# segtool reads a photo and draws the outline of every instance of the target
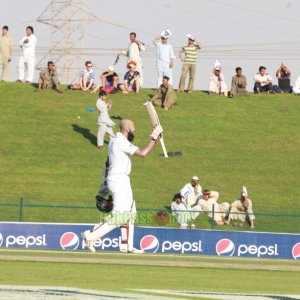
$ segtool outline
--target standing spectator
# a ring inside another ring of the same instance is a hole
[[[262,66],[260,66],[259,69],[259,73],[256,74],[254,78],[255,82],[254,89],[254,93],[266,92],[273,93],[272,77],[267,73],[266,72],[266,67]]]
[[[182,47],[181,52],[180,50],[179,56],[181,60],[183,63],[182,68],[182,72],[179,84],[179,88],[177,92],[183,92],[184,90],[186,78],[186,77],[189,72],[189,80],[187,92],[191,93],[193,89],[195,76],[196,72],[197,56],[197,50],[202,48],[202,46],[199,42],[195,40],[195,37],[190,34],[187,35],[188,39],[188,44]]]
[[[106,92],[101,90],[99,94],[99,98],[96,102],[96,106],[99,113],[98,120],[98,125],[99,127],[97,137],[97,147],[102,150],[104,149],[104,137],[106,132],[109,136],[111,138],[115,137],[115,135],[113,131],[113,126],[114,128],[115,124],[110,118],[108,114],[108,110],[111,109],[112,105],[112,101],[110,100],[107,105],[106,100]]]
[[[140,86],[144,85],[143,84],[143,67],[142,60],[140,54],[141,51],[145,51],[145,45],[141,41],[137,40],[135,32],[131,32],[130,35],[130,43],[127,51],[123,51],[119,52],[119,55],[126,55],[128,58],[128,62],[133,61],[137,62],[136,71],[138,71],[140,75]]]
[[[44,69],[40,71],[39,78],[38,87],[35,91],[37,92],[42,90],[40,89],[49,88],[54,88],[57,92],[62,93],[64,93],[63,92],[59,86],[59,82],[58,75],[57,73],[55,64],[51,61],[50,60],[47,64],[47,68]]]
[[[9,64],[12,58],[12,53],[13,47],[11,38],[9,34],[8,33],[8,26],[3,26],[2,30],[2,34],[0,37],[0,65],[2,65],[2,70],[1,81],[3,82],[8,81],[9,69]]]
[[[168,110],[176,104],[177,100],[176,94],[173,88],[169,83],[169,77],[165,76],[163,76],[162,84],[160,86],[153,97],[152,97],[151,101],[153,105],[160,106],[164,108],[164,110]]]
[[[35,51],[37,40],[34,34],[34,30],[32,26],[28,26],[26,29],[26,36],[22,38],[20,42],[21,52],[18,65],[18,78],[17,82],[23,83],[25,76],[25,72],[27,69],[27,73],[26,82],[31,82],[33,81],[35,65]]]
[[[218,93],[216,94],[227,96],[228,90],[227,85],[225,82],[224,76],[222,72],[221,71],[221,66],[219,62],[217,60],[213,69],[211,76],[210,74],[209,83],[209,95],[211,95],[213,93]]]
[[[126,91],[126,92],[130,92],[135,91],[133,92],[139,93],[140,87],[140,74],[136,69],[137,63],[134,61],[129,61],[127,65],[128,70],[129,69],[126,73],[124,77],[124,87]]]
[[[203,198],[199,200],[199,205],[202,211],[207,212],[208,216],[211,220],[211,221],[216,223],[216,225],[222,225],[224,224],[223,220],[228,212],[230,207],[229,203],[225,202],[224,202],[220,204],[217,202],[219,197],[219,193],[215,191],[211,191],[207,189],[203,191]],[[212,213],[214,209],[214,216]],[[214,218],[212,221],[213,216]]]
[[[236,75],[232,77],[231,90],[229,96],[231,98],[235,96],[247,96],[248,94],[248,92],[246,90],[247,83],[246,76],[245,77],[242,73],[242,69],[239,67],[238,67],[234,70],[236,70]]]
[[[154,37],[153,42],[156,47],[157,51],[157,61],[158,83],[158,87],[160,86],[163,78],[163,76],[165,76],[169,77],[169,82],[172,86],[173,84],[173,74],[172,70],[175,57],[174,53],[173,48],[172,46],[168,44],[168,39],[170,35],[171,37],[171,31],[169,30],[165,30],[159,35]]]
[[[196,205],[194,204],[198,203],[200,197],[202,197],[202,188],[200,184],[199,185],[199,180],[197,176],[193,176],[190,183],[188,183],[181,189],[180,193],[182,197],[185,201],[191,205]]]
[[[226,222],[225,220],[225,222],[228,226],[232,220],[233,222],[233,226],[238,226],[242,227],[244,222],[247,220],[250,224],[251,229],[255,228],[254,227],[254,223],[255,217],[253,213],[252,202],[248,197],[248,193],[247,189],[244,185],[243,187],[240,199],[237,200],[232,203],[230,213]]]
[[[282,62],[281,65],[277,70],[276,72],[276,76],[278,79],[278,83],[279,91],[285,93],[291,93],[293,90],[293,88],[290,83],[291,72],[290,71]]]

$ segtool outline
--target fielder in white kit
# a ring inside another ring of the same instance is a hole
[[[92,230],[87,230],[82,233],[82,236],[87,247],[93,252],[95,252],[94,243],[96,241],[117,227],[121,227],[121,233],[122,245],[120,249],[123,252],[136,253],[140,253],[143,251],[133,248],[134,222],[136,212],[135,199],[134,201],[130,183],[131,161],[132,155],[138,156],[144,158],[150,153],[154,146],[160,138],[163,130],[161,126],[157,125],[153,130],[150,136],[151,140],[145,148],[141,149],[132,144],[134,137],[134,124],[131,120],[125,119],[120,122],[120,132],[117,133],[115,138],[111,138],[108,148],[108,170],[106,179],[107,185],[112,194],[113,204],[112,214],[94,227]]]

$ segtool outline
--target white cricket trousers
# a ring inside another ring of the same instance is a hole
[[[115,175],[111,176],[107,179],[107,184],[109,189],[112,193],[113,203],[113,209],[112,214],[101,223],[97,226],[95,226],[91,233],[86,236],[87,240],[91,241],[95,241],[102,237],[114,229],[123,225],[127,225],[127,229],[121,227],[121,231],[126,231],[122,233],[122,240],[124,239],[123,235],[127,235],[127,243],[128,251],[133,251],[134,231],[134,221],[136,214],[136,208],[132,193],[129,176],[123,175]]]
[[[19,59],[18,68],[18,79],[22,81],[24,81],[25,77],[25,73],[27,70],[27,74],[26,81],[31,82],[33,81],[35,64],[35,58],[31,56],[26,56],[21,55]]]
[[[173,85],[173,73],[172,68],[169,67],[169,63],[163,62],[164,61],[160,61],[157,63],[158,81],[158,89],[162,83],[163,76],[168,76],[169,78],[169,84]]]
[[[97,135],[97,146],[100,147],[104,145],[104,139],[105,133],[107,133],[111,139],[112,138],[116,136],[115,135],[113,131],[112,127],[110,127],[103,123],[99,124],[99,127]]]

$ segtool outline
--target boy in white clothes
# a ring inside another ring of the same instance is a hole
[[[187,229],[188,225],[189,222],[193,222],[200,214],[201,210],[200,206],[197,204],[193,206],[190,205],[182,199],[182,197],[180,193],[176,193],[178,194],[175,194],[172,202],[171,205],[172,214],[176,219],[179,224],[179,228],[182,229]],[[191,229],[195,229],[195,224],[191,223]]]
[[[114,128],[115,124],[110,118],[108,114],[108,110],[111,109],[112,105],[112,101],[110,100],[107,104],[106,101],[106,92],[102,90],[99,94],[99,98],[96,102],[96,106],[99,113],[98,120],[98,125],[99,127],[97,137],[97,147],[102,150],[104,149],[104,137],[106,132],[109,136],[111,138],[115,137],[115,135],[113,131],[113,126]]]

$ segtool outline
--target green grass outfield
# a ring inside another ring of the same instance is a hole
[[[180,255],[144,254],[139,256],[126,254],[105,252],[97,253],[83,252],[0,249],[1,272],[0,284],[74,287],[95,290],[123,292],[138,289],[154,290],[195,291],[209,292],[208,291],[231,293],[260,293],[300,295],[300,266],[299,261],[222,257],[215,257]]]
[[[168,151],[182,151],[182,157],[163,159],[160,144],[147,159],[133,158],[132,185],[138,208],[155,209],[162,209],[170,204],[171,196],[194,176],[198,174],[202,187],[220,191],[220,201],[227,201],[231,202],[239,196],[243,184],[247,185],[256,213],[292,213],[300,215],[300,187],[299,183],[300,167],[300,97],[292,95],[251,95],[247,97],[230,99],[218,96],[209,96],[203,92],[195,92],[191,94],[180,94],[177,107],[169,111],[157,110],[164,129],[165,142]],[[88,112],[87,107],[95,107],[96,96],[86,93],[67,90],[61,95],[50,89],[35,94],[33,85],[10,83],[0,83],[0,107],[1,115],[0,134],[1,138],[0,175],[0,203],[18,203],[18,197],[24,197],[27,204],[39,204],[93,206],[102,172],[102,168],[107,152],[98,150],[94,144],[97,131],[97,112]],[[136,126],[135,145],[146,146],[151,128],[150,121],[146,110],[142,105],[154,91],[144,88],[140,94],[116,95],[109,96],[113,101],[113,107],[109,114],[117,119],[120,117],[133,119]],[[96,210],[92,209],[84,211],[29,208],[24,211],[24,221],[95,222],[99,217]],[[256,230],[300,232],[299,219],[278,218],[280,225],[271,218],[259,217],[257,223]],[[17,209],[8,207],[0,211],[0,221],[18,220],[19,216]],[[203,218],[199,222],[200,228],[210,228],[207,220]]]

